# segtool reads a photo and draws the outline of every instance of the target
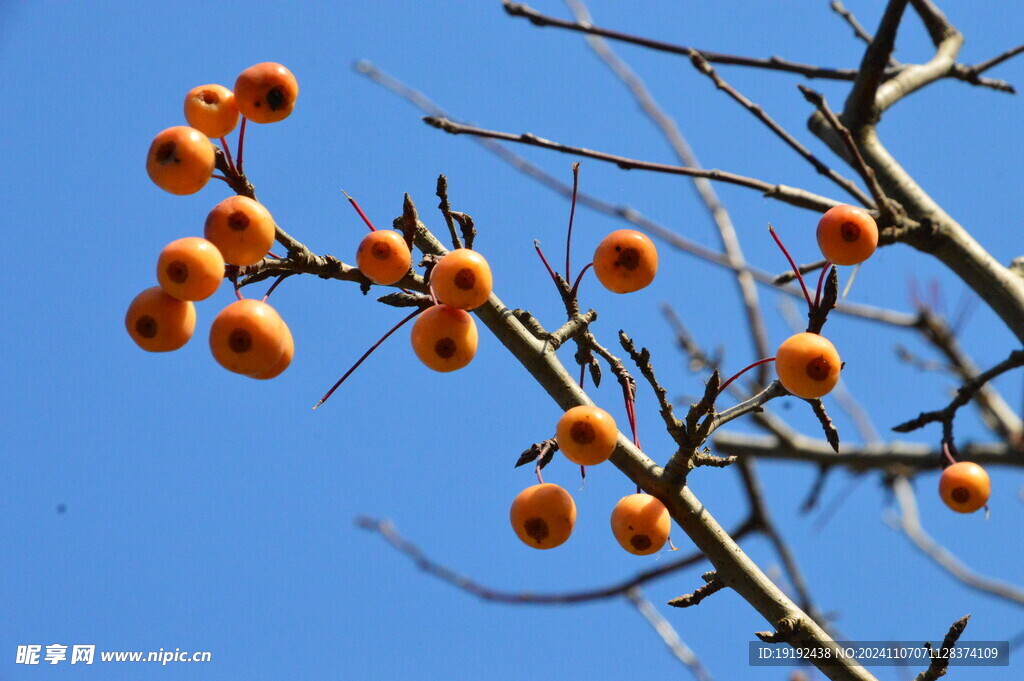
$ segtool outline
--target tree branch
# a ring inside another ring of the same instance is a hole
[[[450,134],[466,134],[533,146],[611,163],[625,170],[637,169],[646,171],[705,178],[758,190],[767,198],[775,199],[791,205],[820,212],[824,212],[840,202],[801,189],[767,182],[716,169],[708,170],[643,161],[579,147],[570,146],[539,137],[531,133],[515,134],[495,131],[454,122],[448,119],[429,116],[423,119],[427,124]]]
[[[854,80],[857,71],[850,69],[834,69],[788,61],[775,56],[765,59],[752,58],[703,50],[640,37],[579,22],[572,22],[545,15],[524,4],[507,0],[503,0],[504,9],[510,16],[526,18],[533,24],[540,27],[555,27],[633,44],[663,52],[687,56],[692,52],[698,52],[707,60],[714,63],[728,64],[793,73],[807,77],[838,80]]]
[[[743,458],[792,460],[812,464],[830,466],[842,466],[858,472],[872,469],[885,470],[902,470],[908,474],[942,469],[944,460],[941,449],[923,444],[897,441],[867,445],[845,444],[841,454],[836,454],[826,442],[802,435],[795,435],[786,442],[775,436],[754,435],[726,432],[715,435],[712,444],[718,452]],[[969,443],[958,447],[959,458],[986,465],[1024,466],[1024,459],[1018,451],[1003,443]]]
[[[951,425],[958,410],[971,401],[979,390],[989,381],[1006,372],[1024,365],[1024,350],[1015,350],[1003,361],[965,383],[958,389],[956,397],[944,409],[927,412],[923,412],[917,417],[893,427],[894,431],[904,433],[918,429],[930,423],[939,422]]]

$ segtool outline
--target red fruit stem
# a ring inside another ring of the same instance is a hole
[[[806,285],[798,267],[771,225],[769,224],[768,228],[771,235],[787,259],[800,285],[810,309],[814,308]]]
[[[541,249],[540,245],[538,240],[534,240],[535,249],[553,281],[557,284],[557,276],[549,264]]]
[[[565,278],[568,282],[571,277],[570,259],[571,247],[571,239],[575,209],[577,201],[578,183],[579,170],[580,162],[573,163],[573,187],[566,245],[566,273]]]
[[[225,157],[229,170],[233,176],[237,177],[239,173],[234,163],[230,149],[230,146],[225,137],[219,137],[221,147]]]
[[[405,324],[428,308],[420,308],[408,315],[393,327],[386,333],[358,359],[355,363],[331,388],[313,407],[314,410],[324,403],[341,385],[361,364],[365,360],[391,335]]]
[[[292,275],[290,273],[280,275],[268,289],[262,300],[265,303],[271,294],[278,286],[282,281]]]
[[[539,458],[535,468],[535,473],[539,484],[545,484],[542,476],[542,469],[540,463]]]
[[[371,232],[376,231],[376,229],[365,214],[358,204],[355,199],[350,196],[342,189],[342,192],[357,212]]]
[[[244,143],[247,120],[243,115],[241,121],[241,125],[240,125],[237,152],[237,171],[239,175],[243,174],[243,163]]]
[[[577,294],[578,288],[582,280],[585,273],[593,266],[592,262],[586,265],[580,272],[575,281],[571,290],[571,294],[574,299]]]
[[[230,185],[231,184],[230,180],[226,177],[222,175],[215,173],[211,174],[211,179],[217,179],[221,180]]]
[[[826,273],[831,266],[830,262],[826,260],[822,268],[817,285],[815,298],[813,307],[817,309],[820,303],[821,297],[820,299],[824,280],[826,276]]]
[[[721,385],[717,394],[721,395],[729,385],[746,372],[756,367],[769,362],[775,361],[776,357],[772,357],[759,360],[751,364],[729,378]]]
[[[584,386],[585,377],[586,373],[585,374],[586,366],[581,364],[580,369],[580,376],[578,382],[579,386],[582,390]]]

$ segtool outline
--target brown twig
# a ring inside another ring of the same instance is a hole
[[[914,681],[935,681],[946,674],[951,657],[949,651],[954,647],[966,628],[971,615],[966,615],[951,625],[941,645],[939,653],[933,657],[927,669],[916,676]]]
[[[632,35],[583,23],[568,21],[545,15],[522,3],[503,0],[504,9],[510,16],[526,18],[533,24],[540,27],[553,27],[570,30],[637,45],[663,52],[688,56],[691,52],[696,51],[709,61],[715,63],[728,64],[795,73],[806,77],[839,80],[853,80],[856,76],[856,71],[851,69],[836,69],[798,63],[776,57],[760,59],[696,49]]]
[[[867,208],[875,208],[874,202],[852,181],[842,176],[822,161],[780,125],[759,105],[748,99],[725,81],[698,52],[692,52],[690,58],[697,71],[710,78],[718,89],[723,91],[758,119],[786,144],[809,163],[819,174],[828,178]]]
[[[957,391],[956,397],[943,409],[927,412],[923,412],[917,417],[893,427],[894,431],[904,433],[916,430],[928,424],[937,422],[942,423],[951,431],[952,423],[957,411],[972,400],[979,390],[989,381],[1006,372],[1024,365],[1024,350],[1013,350],[1006,359],[970,380],[964,383]]]
[[[726,585],[719,579],[714,571],[710,571],[701,576],[706,583],[696,589],[691,593],[684,594],[668,601],[667,604],[673,607],[682,608],[692,607],[697,605],[707,597],[723,589]]]
[[[531,133],[515,134],[481,128],[452,121],[446,118],[427,116],[423,120],[429,125],[450,134],[466,134],[543,148],[576,156],[591,158],[613,164],[624,170],[638,169],[646,171],[704,178],[745,187],[759,191],[766,197],[799,207],[820,212],[827,210],[839,202],[802,189],[767,182],[716,169],[709,170],[643,161],[580,147],[576,147],[545,139]]]
[[[853,167],[867,184],[874,198],[874,203],[878,210],[883,221],[883,227],[894,227],[898,225],[899,219],[899,213],[892,205],[878,181],[874,170],[867,165],[854,140],[850,131],[830,109],[824,96],[819,93],[801,84],[797,86],[806,98],[825,118],[828,123],[841,138],[847,149],[853,162]]]
[[[654,568],[640,572],[628,579],[621,582],[593,589],[559,593],[544,594],[532,591],[516,592],[504,591],[487,587],[432,560],[417,546],[400,535],[390,521],[361,516],[355,520],[358,527],[377,533],[396,549],[414,562],[419,569],[483,600],[520,605],[555,605],[581,603],[618,597],[626,594],[628,590],[701,562],[706,559],[698,551]],[[738,540],[755,529],[748,525],[741,525],[734,530],[733,535]]]

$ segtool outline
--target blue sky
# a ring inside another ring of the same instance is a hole
[[[403,331],[392,337],[321,410],[309,408],[363,351],[403,315],[346,284],[296,276],[272,295],[296,340],[296,361],[278,380],[257,383],[220,369],[204,342],[212,317],[233,298],[228,286],[199,306],[196,337],[179,352],[153,356],[138,349],[123,331],[123,312],[135,293],[154,284],[155,258],[167,241],[200,233],[205,215],[228,191],[215,181],[196,196],[174,197],[151,185],[142,160],[155,133],[182,122],[181,101],[191,87],[214,81],[230,86],[242,68],[268,59],[288,65],[301,84],[297,109],[286,122],[248,128],[245,166],[262,200],[282,226],[313,249],[351,262],[365,229],[338,191],[349,191],[380,226],[391,222],[408,191],[431,228],[442,229],[433,194],[438,173],[448,175],[452,206],[474,216],[499,297],[557,327],[561,305],[531,247],[536,238],[560,261],[569,204],[468,142],[424,126],[417,111],[352,71],[353,61],[366,58],[467,120],[639,158],[672,163],[669,148],[579,36],[508,18],[496,0],[442,3],[353,1],[346,3],[97,3],[5,2],[0,6],[0,49],[6,92],[0,189],[10,251],[0,275],[4,298],[2,406],[5,475],[0,476],[0,678],[207,679],[519,679],[525,676],[613,679],[686,674],[624,599],[571,607],[517,607],[486,604],[429,577],[352,521],[360,514],[386,518],[434,558],[494,588],[547,592],[605,585],[673,557],[636,558],[620,551],[607,527],[611,507],[631,485],[610,465],[591,469],[583,492],[573,466],[558,458],[545,473],[575,496],[580,518],[571,541],[553,552],[526,550],[508,528],[508,505],[533,472],[511,468],[521,450],[552,433],[560,411],[494,338],[482,332],[479,354],[465,371],[439,376],[417,363]],[[1020,609],[965,590],[917,553],[882,521],[889,501],[877,475],[862,479],[823,530],[797,508],[814,477],[813,466],[764,462],[760,467],[773,513],[800,560],[818,602],[850,639],[935,640],[961,614],[974,613],[966,639],[1004,639],[1024,629]],[[942,81],[888,112],[880,133],[903,165],[1003,263],[1020,255],[1021,98]],[[599,24],[707,49],[855,67],[863,48],[824,2],[628,3],[595,0],[590,6]],[[653,286],[624,300],[586,281],[582,302],[601,311],[595,331],[610,344],[621,327],[648,348],[671,395],[694,395],[706,376],[688,372],[658,305],[670,301],[706,347],[724,347],[728,370],[753,361],[730,275],[662,246],[662,269]],[[682,59],[620,47],[708,165],[838,197],[836,191]],[[895,343],[929,355],[918,337],[837,316],[828,329],[848,365],[843,378],[883,429],[947,400],[952,382],[897,362]],[[937,501],[934,473],[918,479],[922,521],[935,536],[982,573],[1021,583],[1021,475],[1015,468],[993,468],[992,518],[954,516]],[[746,642],[766,625],[740,597],[725,591],[692,610],[663,612],[718,679],[781,678],[781,672],[746,667]],[[646,175],[586,161],[581,188],[611,202],[628,204],[708,247],[717,243],[713,227],[684,178]],[[751,261],[770,271],[785,269],[764,228],[775,224],[800,261],[813,260],[816,217],[741,188],[719,186]],[[908,312],[908,282],[937,280],[951,309],[964,288],[934,260],[899,245],[882,251],[859,272],[851,298]],[[209,649],[213,663],[140,669],[131,664],[36,668],[13,664],[18,644],[94,644],[101,650]],[[809,111],[792,76],[721,67],[719,72],[824,158],[830,155],[804,128]],[[972,64],[1019,43],[1024,9],[1007,2],[997,13],[945,2],[967,41],[962,60]],[[742,519],[746,508],[734,471],[699,470],[689,484],[725,527]],[[991,313],[979,306],[962,335],[964,346],[983,367],[1003,359],[1015,342]],[[650,395],[642,389],[638,405],[642,439],[650,456],[663,461],[672,452]],[[601,237],[621,224],[583,209],[577,213],[574,261],[583,265]],[[697,586],[704,565],[652,584],[646,594],[657,605]],[[899,37],[897,57],[911,62],[930,54],[926,35],[911,15]],[[760,291],[773,344],[790,334],[775,293]],[[574,157],[517,149],[549,172],[569,180]],[[802,404],[779,401],[775,409],[805,433],[818,428]],[[772,576],[779,563],[766,541],[753,537],[743,547]],[[625,425],[619,390],[610,380],[592,396]],[[956,425],[961,440],[985,438],[974,413],[964,409]],[[848,1],[868,27],[875,26],[884,2]],[[997,382],[1014,409],[1022,409],[1019,372]],[[1010,61],[991,73],[1024,87],[1024,61]],[[838,108],[849,86],[813,80]],[[1017,679],[1012,668],[973,671],[971,679]],[[826,501],[842,493],[852,476],[840,472],[828,483]],[[567,17],[560,1],[536,0],[534,7]],[[857,440],[853,427],[831,403],[844,438]],[[901,439],[935,443],[933,428]]]

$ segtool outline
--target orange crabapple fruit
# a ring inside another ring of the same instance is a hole
[[[145,290],[136,296],[130,304],[126,314],[125,323],[128,333],[141,349],[151,352],[164,352],[176,350],[183,346],[192,336],[197,318],[193,302],[180,300],[170,295],[157,285]]]
[[[211,352],[218,363],[231,372],[247,375],[262,374],[271,370],[285,352],[287,331],[283,321],[275,310],[265,302],[253,299],[243,299],[231,303],[218,314],[211,325],[209,340]]]
[[[184,103],[184,115],[188,124],[210,138],[219,138],[224,137],[234,130],[238,122],[239,113],[235,103],[234,93],[224,86],[217,84],[208,84],[195,87],[187,93]]]
[[[576,520],[577,512],[574,502],[570,494],[560,486],[550,483],[541,483],[525,489],[516,496],[510,510],[510,520],[515,533],[524,544],[537,549],[551,549],[563,544],[571,535]]]
[[[184,126],[173,126],[162,131],[154,138],[147,155],[146,168],[150,178],[157,186],[172,194],[185,195],[196,193],[203,188],[212,176],[215,164],[215,154],[213,145],[206,135],[192,127]]]
[[[475,355],[478,343],[478,332],[472,316],[466,311],[443,304],[437,304],[427,309],[418,316],[411,330],[411,344],[418,358],[429,368],[439,372],[450,372],[464,367],[469,364]]]
[[[879,238],[877,224],[870,214],[858,207],[847,205],[839,205],[833,207],[823,214],[817,228],[817,240],[823,256],[832,263],[845,266],[858,264],[868,259],[876,249]]]
[[[248,119],[256,123],[271,123],[280,121],[289,116],[293,109],[298,95],[298,86],[295,76],[282,64],[271,62],[263,62],[247,68],[238,76],[234,88],[235,102],[240,113]]]
[[[486,302],[492,292],[493,282],[491,271],[486,259],[474,250],[461,248],[449,252],[436,262],[430,274],[430,285],[438,300],[447,305],[465,310],[472,310]]]
[[[990,479],[986,471],[978,464],[971,462],[958,462],[949,466],[942,472],[939,482],[939,491],[942,501],[951,509],[960,513],[971,513],[980,509],[987,503],[991,493]]]
[[[559,448],[569,461],[581,465],[591,466],[604,462],[610,457],[616,446],[618,434],[616,423],[609,413],[596,406],[582,405],[567,410],[558,421],[555,438]]]
[[[647,286],[654,280],[658,267],[658,257],[656,247],[649,237],[636,230],[622,229],[610,233],[599,243],[593,258],[594,271],[601,284],[610,291],[620,294],[634,292]]]
[[[356,256],[357,267],[369,280],[381,285],[391,285],[402,279],[411,268],[411,253],[402,234],[393,230],[375,230],[366,235],[359,244]]]
[[[171,242],[160,253],[157,265],[157,279],[162,289],[179,300],[198,301],[206,299],[217,290],[224,276],[224,261],[220,252],[212,242],[198,237],[185,237]]]
[[[240,266],[253,264],[260,261],[268,252],[274,243],[275,233],[275,224],[272,216],[264,206],[255,200],[244,196],[236,195],[223,200],[213,208],[206,218],[204,233],[206,238],[218,248],[227,263]]]
[[[611,525],[614,536],[623,549],[635,555],[648,555],[659,552],[668,540],[671,527],[671,521],[668,511],[662,502],[649,494],[638,493],[624,497],[616,504],[611,515]]]
[[[782,343],[777,352],[775,361],[778,377],[783,386],[792,394],[807,399],[819,398],[830,392],[838,381],[842,364],[839,355],[832,343],[817,333],[803,332],[792,336]]]

